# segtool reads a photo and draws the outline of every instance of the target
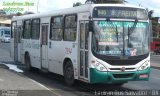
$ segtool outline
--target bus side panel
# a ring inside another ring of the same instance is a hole
[[[40,53],[40,41],[38,40],[32,40],[30,41],[31,45],[31,49],[29,53],[30,53],[30,58],[32,66],[40,69],[41,67]]]
[[[65,58],[66,58],[70,59],[74,67],[74,68],[78,69],[76,68],[77,66],[77,47],[74,47],[73,49],[73,43],[75,42],[62,41],[64,42],[60,41],[52,41],[48,42],[50,43],[48,51],[48,57],[49,67],[49,71],[52,72],[62,75],[63,75],[63,63]]]
[[[31,66],[36,68],[40,68],[40,63],[41,65],[40,60],[40,45],[39,40],[24,39],[22,41],[22,46],[21,44],[22,48],[21,51],[22,49],[21,53],[22,51],[21,55],[21,57],[22,55],[21,60],[24,65],[25,61],[25,54],[28,53],[29,54]]]
[[[62,62],[63,64],[62,60],[63,56],[64,56],[64,52],[63,47],[64,47],[63,42],[59,41],[49,41],[48,56],[49,70],[51,72],[58,73],[56,74],[61,74],[61,76],[63,72],[62,69]]]

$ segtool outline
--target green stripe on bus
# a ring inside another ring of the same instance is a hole
[[[90,83],[107,83],[111,84],[114,83],[112,84],[117,83],[124,83],[130,81],[148,81],[150,76],[149,74],[150,72],[150,68],[148,68],[145,70],[140,71],[128,72],[103,72],[99,71],[94,68],[91,68],[90,71]],[[113,74],[134,74],[130,77],[126,78],[114,78]],[[140,73],[141,74],[148,74],[148,78],[139,78]]]

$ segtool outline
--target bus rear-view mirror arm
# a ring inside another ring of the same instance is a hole
[[[90,20],[89,23],[89,31],[92,32],[93,32],[93,21]]]

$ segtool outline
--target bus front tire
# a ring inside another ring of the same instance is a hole
[[[70,86],[74,85],[75,81],[74,77],[74,73],[73,66],[71,61],[67,61],[64,67],[64,77],[66,84]]]
[[[27,53],[25,56],[25,61],[26,69],[29,71],[31,71],[31,66],[29,54]]]

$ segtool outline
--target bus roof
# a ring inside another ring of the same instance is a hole
[[[137,6],[130,5],[126,4],[128,5],[122,4],[85,4],[80,6],[69,8],[57,10],[55,10],[48,12],[41,13],[31,14],[20,16],[14,16],[12,19],[12,21],[20,20],[34,18],[38,18],[50,16],[57,16],[55,15],[59,16],[58,15],[68,14],[72,14],[77,13],[90,11],[93,7],[98,6],[108,6],[123,7],[131,7],[145,9],[145,8]]]

